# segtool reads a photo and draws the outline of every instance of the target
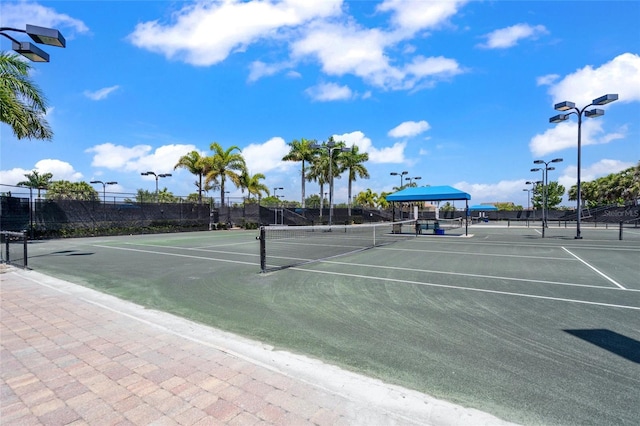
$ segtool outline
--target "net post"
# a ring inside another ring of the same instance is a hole
[[[260,234],[258,238],[260,241],[260,263],[261,271],[263,274],[266,270],[266,233],[263,225],[260,228]]]
[[[22,231],[23,247],[23,255],[24,260],[23,264],[25,269],[26,269],[28,265],[27,248],[27,231],[25,230]]]
[[[623,240],[623,223],[621,220],[619,223],[619,240]]]
[[[8,234],[4,234],[5,238],[5,244],[6,262],[8,264],[10,264],[10,249],[9,236]]]

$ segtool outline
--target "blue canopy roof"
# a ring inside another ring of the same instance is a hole
[[[499,209],[493,205],[475,205],[469,207],[469,210],[480,211],[496,211]]]
[[[424,186],[422,187],[409,187],[395,193],[386,196],[386,200],[391,202],[410,201],[432,201],[455,200],[470,200],[471,196],[469,194],[449,186]]]

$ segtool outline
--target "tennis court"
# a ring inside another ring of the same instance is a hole
[[[369,250],[268,273],[260,273],[260,247],[257,231],[228,231],[77,239],[30,242],[29,265],[35,270],[122,297],[148,307],[170,312],[281,348],[315,357],[351,370],[420,391],[515,422],[530,424],[636,424],[640,411],[640,231],[627,229],[623,240],[617,240],[616,229],[582,229],[583,240],[574,240],[575,229],[547,228],[544,240],[536,228],[476,225],[469,227],[470,237],[421,235]]]

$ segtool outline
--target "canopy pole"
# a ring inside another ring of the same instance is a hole
[[[468,200],[465,199],[465,236],[468,236],[468,223],[470,216],[469,208],[468,204]]]

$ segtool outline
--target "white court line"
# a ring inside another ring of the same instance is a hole
[[[339,273],[328,271],[322,271],[310,269],[306,269],[294,267],[290,269],[306,272],[341,276],[379,281],[395,282],[433,287],[445,288],[486,293],[498,294],[519,297],[557,301],[600,306],[628,309],[640,311],[640,306],[633,306],[621,305],[572,299],[544,296],[526,294],[502,291],[485,289],[472,288],[459,286],[421,282],[382,277],[375,277],[357,274]]]
[[[188,255],[147,250],[136,249],[119,247],[106,246],[100,245],[94,245],[95,247],[99,247],[109,249],[138,252],[143,253],[156,254],[168,256],[182,257],[196,259],[214,261],[230,263],[242,264],[256,266],[256,262],[247,262],[214,258],[198,256]],[[227,252],[220,252],[226,254],[230,254]]]
[[[615,285],[622,289],[626,289],[626,288],[591,265],[567,249],[563,246],[561,248],[569,254],[588,267]]]
[[[424,269],[400,267],[375,265],[359,263],[334,261],[325,260],[320,263],[371,268],[387,269],[414,272],[421,272],[431,274],[435,274],[459,276],[474,278],[484,278],[496,280],[508,281],[525,282],[575,287],[580,287],[607,290],[616,291],[620,291],[620,289],[607,286],[600,286],[585,284],[573,283],[534,279],[486,275],[467,273],[441,271]],[[640,292],[640,290],[621,288],[626,291]],[[570,261],[574,259],[566,259]]]

